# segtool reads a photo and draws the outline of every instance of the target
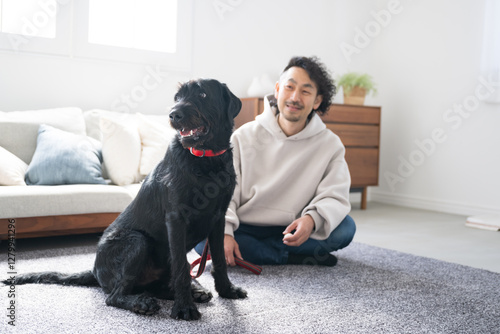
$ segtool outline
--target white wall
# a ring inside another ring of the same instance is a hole
[[[215,1],[196,1],[195,16],[194,57],[193,72],[195,76],[219,78],[227,83],[239,96],[244,97],[253,77],[266,73],[275,81],[290,58],[296,55],[318,55],[335,73],[340,55],[336,47],[342,32],[340,22],[344,20],[342,12],[337,10],[340,5],[335,1],[316,0],[308,3],[296,0],[277,0],[273,1],[257,0],[242,0],[233,10],[225,12],[221,17],[214,8]]]
[[[480,100],[475,96],[489,93],[488,87],[479,80],[483,29],[484,1],[425,0],[402,2],[404,8],[385,29],[376,40],[371,67],[379,84],[380,94],[375,103],[382,105],[383,111],[380,175],[380,186],[371,192],[371,198],[381,201],[468,215],[495,212],[500,212],[500,150],[498,146],[500,142],[500,104],[474,103]],[[457,105],[462,105],[463,116],[452,111]],[[433,133],[439,133],[433,140]]]
[[[348,59],[340,50],[341,45],[354,44],[359,30],[376,22],[372,13],[388,9],[389,0],[313,0],[308,2],[295,0],[263,0],[219,1],[233,5],[232,9],[219,15],[214,6],[216,0],[194,0],[192,71],[186,73],[160,72],[158,87],[138,99],[130,99],[155,66],[58,57],[0,52],[0,110],[17,110],[69,106],[77,106],[83,109],[97,108],[126,110],[130,112],[161,113],[171,104],[178,83],[197,77],[212,77],[227,83],[238,96],[245,97],[252,78],[265,73],[276,79],[290,57],[296,55],[318,55],[336,75],[352,70],[367,72],[373,75],[378,84],[379,95],[368,98],[367,104],[381,105],[383,118],[381,140],[380,186],[371,189],[370,197],[374,200],[465,214],[500,211],[500,178],[497,174],[500,166],[500,133],[496,129],[500,123],[500,106],[481,103],[461,124],[443,121],[443,116],[448,109],[474,95],[478,83],[484,0],[394,1],[397,12],[369,41],[368,45]],[[400,158],[418,157],[416,142],[431,138],[433,129],[443,129],[444,142],[437,144],[421,164],[392,186],[385,179],[389,172],[399,176]]]

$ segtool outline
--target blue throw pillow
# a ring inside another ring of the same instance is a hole
[[[47,125],[43,124],[39,126],[36,149],[25,176],[26,185],[51,185],[74,184],[105,184],[106,182],[102,176],[102,156],[100,143],[86,136],[78,135],[57,129]]]

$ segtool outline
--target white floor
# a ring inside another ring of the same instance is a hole
[[[395,206],[374,202],[369,202],[366,210],[360,210],[358,203],[353,203],[353,208],[350,214],[356,222],[357,230],[354,241],[380,247],[478,268],[500,273],[500,232],[488,231],[465,226],[466,216],[455,215]]]

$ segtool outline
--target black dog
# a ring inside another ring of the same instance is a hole
[[[207,237],[213,262],[212,269],[216,289],[221,297],[234,299],[247,297],[245,291],[233,285],[228,278],[223,245],[225,216],[235,185],[235,175],[230,140],[235,117],[241,109],[241,101],[224,85],[215,80],[203,79],[183,84],[175,96],[175,103],[169,115],[171,124],[178,132],[168,149],[165,157],[146,178],[137,196],[116,220],[105,230],[98,247],[93,271],[70,275],[51,272],[19,275],[15,284],[36,283],[99,286],[109,295],[106,300],[106,304],[144,314],[153,314],[159,310],[158,301],[153,297],[175,300],[170,317],[188,320],[200,319],[200,315],[194,302],[207,302],[212,298],[211,293],[190,277],[190,267],[185,254]]]

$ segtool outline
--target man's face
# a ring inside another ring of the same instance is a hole
[[[280,113],[288,122],[306,122],[307,118],[311,111],[318,108],[322,101],[322,96],[317,94],[318,92],[316,85],[310,78],[307,72],[303,69],[299,67],[292,67],[281,75],[280,81],[276,83],[275,90],[275,95]]]

